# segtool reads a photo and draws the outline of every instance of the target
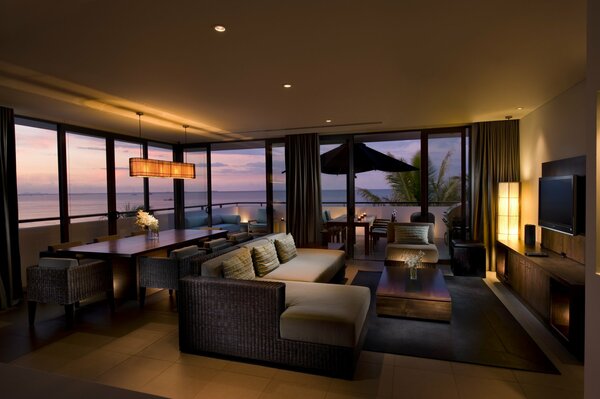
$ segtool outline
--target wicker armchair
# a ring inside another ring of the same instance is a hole
[[[196,246],[189,246],[177,250],[173,250],[168,258],[160,257],[146,257],[144,256],[139,258],[139,292],[140,308],[145,305],[146,288],[156,288],[169,289],[170,295],[174,291],[178,290],[179,279],[191,274],[199,274],[199,269],[200,257],[207,252],[200,249]]]
[[[74,305],[85,299],[105,292],[111,309],[114,313],[114,296],[112,270],[109,264],[105,261],[88,259],[79,260],[70,258],[40,258],[39,265],[27,267],[27,295],[30,327],[34,325],[37,302],[64,305],[67,324],[71,326],[74,316]]]

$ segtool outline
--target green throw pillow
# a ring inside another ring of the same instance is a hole
[[[253,248],[254,263],[255,271],[257,276],[262,277],[274,270],[280,265],[275,247],[271,241],[263,245],[254,247]]]
[[[275,240],[275,245],[279,259],[281,263],[285,263],[297,256],[296,246],[292,235],[288,233],[285,237],[279,240]]]
[[[399,244],[425,245],[429,244],[428,238],[429,226],[425,225],[417,225],[413,226],[407,225],[398,225],[394,227],[395,239],[394,243]]]
[[[249,280],[254,280],[256,276],[255,275],[250,252],[247,248],[242,248],[238,254],[223,261],[223,273],[225,278]]]

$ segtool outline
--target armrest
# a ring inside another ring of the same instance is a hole
[[[285,284],[280,282],[238,280],[197,276],[189,276],[180,280],[179,291],[179,321],[180,349],[185,352],[210,352],[228,355],[252,357],[255,351],[264,351],[266,347],[272,345],[279,336],[279,322],[281,313],[285,310]]]

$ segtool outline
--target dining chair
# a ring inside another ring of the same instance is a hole
[[[68,326],[71,326],[74,320],[74,308],[80,301],[102,293],[106,293],[111,311],[114,312],[114,295],[112,269],[108,263],[102,260],[46,257],[41,257],[37,265],[31,266],[26,269],[27,281],[27,293],[29,325],[34,326],[37,303],[48,303],[61,305],[65,306],[66,321]]]

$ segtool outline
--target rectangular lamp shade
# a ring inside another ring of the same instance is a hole
[[[151,159],[139,158],[129,158],[130,176],[135,177],[155,177],[181,179],[195,179],[195,165],[192,163],[184,163]]]
[[[518,240],[519,230],[519,182],[500,182],[498,189],[498,211],[497,238],[500,240]]]

